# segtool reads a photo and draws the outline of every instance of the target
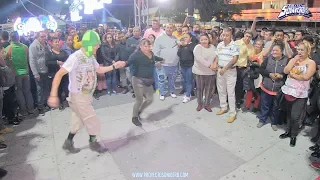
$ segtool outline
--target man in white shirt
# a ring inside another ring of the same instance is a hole
[[[228,112],[228,104],[229,106],[230,116],[227,122],[232,123],[236,118],[236,110],[235,87],[237,79],[237,71],[234,65],[236,64],[238,59],[239,53],[239,48],[237,44],[232,40],[232,30],[229,28],[225,28],[222,33],[223,41],[218,44],[217,49],[218,60],[216,65],[218,69],[217,82],[217,87],[219,96],[220,104],[220,111],[216,115],[221,115]]]
[[[96,51],[99,47],[101,42],[98,34],[93,31],[88,31],[83,35],[82,42],[82,48],[71,55],[56,74],[53,81],[50,96],[48,100],[48,105],[53,108],[57,108],[59,105],[58,90],[62,77],[69,72],[69,89],[70,93],[68,98],[69,104],[72,110],[71,129],[69,134],[63,146],[63,149],[71,153],[77,153],[81,150],[74,147],[73,139],[76,133],[84,126],[85,126],[89,135],[90,149],[100,153],[105,152],[107,149],[100,144],[96,139],[96,136],[100,134],[100,122],[98,119],[91,103],[92,101],[93,93],[96,87],[97,81],[97,73],[102,74],[125,66],[125,62],[119,61],[108,67],[100,67],[95,58]]]

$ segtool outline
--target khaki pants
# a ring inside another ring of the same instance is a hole
[[[235,93],[235,87],[237,79],[237,70],[235,69],[236,68],[227,70],[221,77],[220,73],[221,69],[219,67],[217,78],[217,87],[219,96],[220,104],[221,109],[226,110],[228,109],[228,104],[229,106],[229,110],[231,115],[236,115],[236,107],[235,102],[236,104]],[[228,99],[228,103],[227,101]]]
[[[68,99],[67,99],[72,110],[71,127],[71,133],[75,134],[76,133],[84,126],[85,126],[89,135],[99,135],[101,130],[101,126],[100,122],[97,117],[96,113],[91,103],[92,103],[93,98],[92,94],[72,93],[70,93]]]

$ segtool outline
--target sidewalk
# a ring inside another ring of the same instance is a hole
[[[243,114],[239,112],[237,120],[231,124],[226,123],[227,115],[221,116],[214,115],[218,111],[217,99],[212,114],[206,111],[196,112],[196,99],[187,104],[182,103],[182,96],[175,100],[170,97],[161,102],[156,94],[154,103],[142,115],[143,128],[135,127],[131,122],[131,117],[133,101],[131,94],[123,95],[104,96],[93,103],[102,124],[101,140],[109,149],[109,153],[101,154],[90,151],[88,144],[89,137],[84,129],[75,136],[75,146],[82,149],[80,153],[74,155],[65,153],[61,147],[69,131],[69,120],[71,116],[70,109],[61,112],[57,110],[49,112],[44,116],[40,116],[36,119],[26,120],[19,126],[15,128],[15,132],[6,136],[6,141],[9,147],[0,154],[1,165],[9,172],[4,180],[123,180],[146,179],[173,179],[196,180],[313,180],[320,174],[309,166],[310,162],[309,156],[311,152],[307,148],[313,144],[305,134],[311,130],[307,128],[301,132],[298,138],[296,148],[289,147],[289,139],[281,140],[277,137],[283,132],[282,128],[275,133],[268,124],[260,129],[256,128],[257,120],[254,115],[249,113]],[[167,176],[178,175],[187,177],[181,178],[153,178],[149,177],[159,175],[155,172],[160,172]],[[180,172],[174,174],[170,172]]]

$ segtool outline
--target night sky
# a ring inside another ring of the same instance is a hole
[[[6,23],[7,19],[7,18],[20,16],[21,17],[30,17],[31,15],[24,8],[21,4],[20,0],[17,4],[15,0],[0,0],[0,9],[4,11],[1,12],[0,21],[0,23]],[[30,0],[33,2],[47,10],[52,13],[59,14],[61,13],[59,12],[67,12],[68,10],[68,6],[70,5],[65,5],[64,2],[66,0],[60,0],[60,3],[55,0]],[[133,13],[133,0],[113,0],[113,5],[107,5],[107,8],[111,11],[118,11],[122,9],[132,10]],[[43,14],[47,14],[42,11],[42,10],[28,2],[26,1],[28,0],[22,0],[27,9],[35,15],[37,16]],[[69,0],[70,4],[72,0]],[[123,17],[119,17],[120,19]]]

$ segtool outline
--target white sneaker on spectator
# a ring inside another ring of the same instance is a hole
[[[190,97],[188,97],[184,96],[183,101],[183,103],[188,103],[190,101]]]
[[[171,97],[173,98],[177,98],[177,96],[173,93],[171,93]]]
[[[160,99],[161,101],[165,100],[165,96],[161,95],[160,94]]]

